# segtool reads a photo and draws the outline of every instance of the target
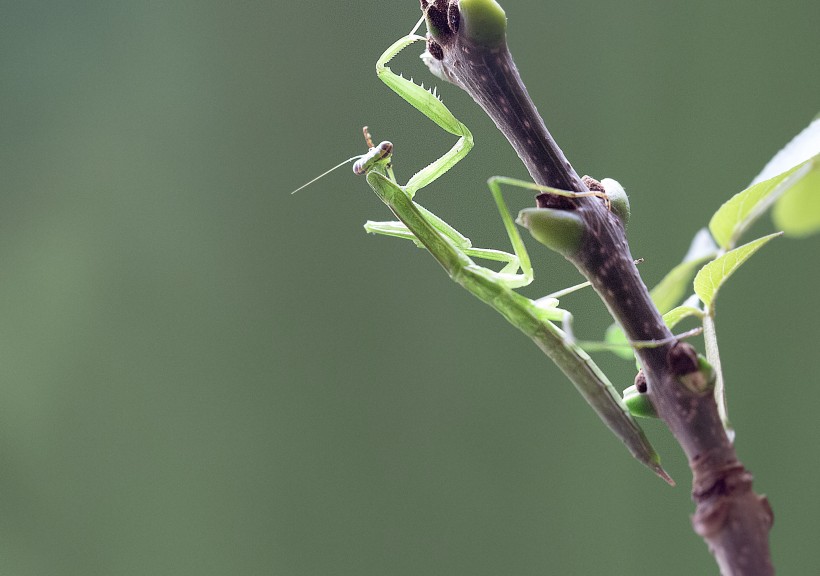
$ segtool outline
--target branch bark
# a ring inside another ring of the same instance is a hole
[[[576,253],[566,256],[587,278],[631,341],[663,341],[667,344],[636,350],[647,381],[646,393],[687,456],[693,476],[692,497],[696,504],[692,527],[704,539],[725,576],[768,576],[774,574],[767,539],[774,517],[766,498],[752,492],[752,475],[744,468],[723,428],[711,388],[696,384],[704,380],[691,377],[700,371],[695,350],[687,344],[675,341],[654,305],[636,267],[627,242],[623,223],[596,197],[573,199],[542,193],[537,198],[538,207],[572,211],[585,222],[585,235]],[[536,183],[566,191],[588,192],[585,181],[580,178],[552,138],[522,82],[506,44],[506,17],[494,0],[420,0],[429,30],[425,61],[434,74],[462,88],[485,110],[515,149]]]

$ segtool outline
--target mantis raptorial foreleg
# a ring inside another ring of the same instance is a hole
[[[444,221],[414,202],[413,197],[418,190],[434,181],[467,154],[473,142],[470,132],[433,93],[393,73],[386,64],[404,48],[425,38],[411,34],[389,47],[377,62],[377,75],[395,92],[446,131],[458,137],[458,141],[448,152],[413,176],[404,187],[397,183],[391,165],[393,145],[386,141],[374,146],[355,163],[354,172],[366,175],[367,183],[400,221],[396,222],[369,222],[364,226],[369,232],[413,240],[418,245],[425,247],[455,281],[500,313],[535,342],[570,379],[582,395],[610,428],[627,446],[634,456],[667,481],[671,480],[660,465],[658,456],[610,383],[589,357],[573,340],[570,335],[556,327],[551,321],[562,321],[567,327],[571,318],[568,312],[558,309],[555,299],[530,300],[512,290],[532,282],[532,266],[522,239],[501,194],[500,184],[509,184],[560,195],[575,197],[580,195],[505,178],[494,178],[488,183],[515,254],[492,250],[473,248],[469,240]],[[498,272],[476,264],[472,258],[482,258],[504,262],[505,266]],[[602,196],[606,201],[606,194],[595,192],[582,195]]]
[[[387,65],[395,56],[412,43],[427,40],[423,37],[413,33],[397,41],[386,50],[378,60],[376,66],[377,76],[396,93],[446,131],[460,138],[448,152],[415,174],[402,188],[407,196],[412,199],[417,191],[433,182],[463,158],[473,146],[473,137],[468,128],[456,119],[435,93],[393,72]],[[599,192],[576,193],[562,191],[517,179],[495,176],[488,183],[514,250],[515,255],[495,250],[473,248],[469,240],[448,224],[430,212],[418,206],[427,216],[436,229],[451,240],[469,256],[499,261],[508,263],[498,274],[498,278],[512,288],[529,284],[532,280],[532,269],[527,251],[502,196],[500,185],[509,185],[537,191],[572,197],[599,196],[606,201],[606,195]],[[392,222],[369,222],[364,226],[369,232],[416,240],[415,236],[399,224]],[[365,127],[365,137],[370,147],[374,148]],[[361,173],[360,167],[358,162],[354,172]],[[395,182],[391,169],[389,176]],[[519,267],[522,274],[515,274]],[[567,318],[566,312],[561,318]]]

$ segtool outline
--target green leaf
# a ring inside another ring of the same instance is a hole
[[[663,320],[669,329],[673,329],[676,325],[684,319],[691,316],[695,316],[699,318],[703,318],[703,311],[696,307],[686,305],[682,305],[675,308],[663,315]]]
[[[752,181],[752,185],[780,174],[820,153],[820,114],[818,114],[808,126],[796,136],[770,160],[758,176]]]
[[[742,233],[767,209],[780,198],[774,214],[775,224],[791,235],[800,236],[808,235],[820,229],[819,191],[812,194],[809,190],[818,188],[816,175],[820,167],[820,114],[811,123],[775,155],[753,181],[750,187],[736,195],[721,207],[714,215],[709,226],[715,238],[723,249],[733,248]],[[796,197],[787,199],[794,193]],[[780,208],[780,202],[786,203]],[[812,166],[806,167],[807,162]]]
[[[705,265],[697,274],[694,280],[694,291],[704,303],[708,309],[712,309],[718,291],[723,284],[748,258],[769,241],[783,233],[775,233],[755,240],[728,252]]]
[[[629,347],[629,343],[624,332],[620,326],[616,324],[611,324],[605,333],[604,340],[607,344],[612,345],[611,352],[624,359],[629,360],[633,358],[634,354],[633,350]]]
[[[661,314],[665,313],[673,308],[687,294],[689,287],[689,283],[699,266],[705,261],[714,257],[718,251],[708,231],[702,229],[695,236],[683,261],[668,272],[665,276],[650,292],[650,296]]]
[[[772,205],[783,194],[801,181],[807,174],[820,169],[820,154],[774,177],[755,184],[734,196],[721,206],[710,221],[709,228],[718,244],[725,249],[731,249],[744,231]]]
[[[774,206],[772,216],[775,226],[788,236],[799,237],[804,237],[820,231],[820,155],[812,159],[812,167],[801,179],[792,186]]]

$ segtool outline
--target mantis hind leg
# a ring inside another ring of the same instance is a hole
[[[489,181],[500,187],[501,184],[533,191],[541,193],[547,193],[562,197],[571,198],[596,197],[603,200],[608,210],[610,209],[610,198],[607,193],[596,190],[585,192],[578,192],[561,190],[553,187],[540,185],[524,180],[501,176],[494,176]]]
[[[527,181],[506,177],[496,176],[489,179],[487,183],[495,201],[508,236],[511,242],[515,254],[519,260],[523,275],[531,281],[533,275],[531,262],[518,228],[515,224],[503,196],[501,185],[507,185],[540,192],[546,192],[569,197],[602,197],[607,200],[605,193],[597,192],[579,193],[562,191],[549,187],[541,186]],[[573,317],[570,312],[557,307],[557,297],[590,285],[586,282],[536,301],[540,316],[545,320],[561,322],[563,330],[570,341],[575,341],[572,328]]]

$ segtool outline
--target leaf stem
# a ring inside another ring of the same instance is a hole
[[[735,432],[730,423],[728,416],[728,409],[725,396],[725,389],[724,380],[717,339],[714,317],[713,311],[708,310],[703,319],[703,329],[706,357],[715,372],[716,377],[714,393],[719,415],[730,441],[734,441]]]

